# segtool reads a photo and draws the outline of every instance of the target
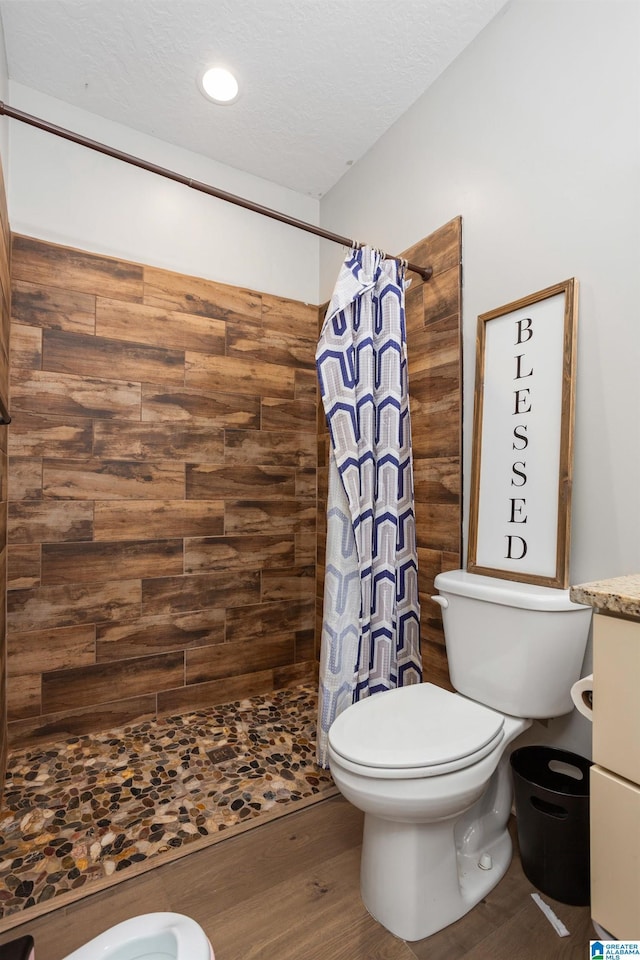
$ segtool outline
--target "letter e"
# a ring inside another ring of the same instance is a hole
[[[511,506],[511,514],[509,522],[512,523],[527,523],[527,516],[522,517],[522,514],[526,505],[526,500],[521,498],[510,498]]]
[[[523,389],[514,391],[515,399],[515,408],[512,415],[517,415],[521,413],[527,413],[531,411],[531,405],[528,398],[530,391],[528,387]],[[529,406],[525,408],[524,405],[529,402]]]

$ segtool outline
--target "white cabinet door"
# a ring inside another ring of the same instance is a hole
[[[618,939],[637,939],[640,935],[640,788],[595,765],[590,770],[591,886],[592,918]]]
[[[640,783],[640,623],[597,614],[594,619],[593,759],[595,763],[635,783]]]

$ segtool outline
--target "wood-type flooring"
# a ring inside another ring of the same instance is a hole
[[[561,939],[530,896],[534,889],[523,874],[517,851],[507,875],[479,905],[461,920],[423,941],[407,943],[391,935],[368,914],[359,897],[359,873],[362,815],[338,795],[202,850],[0,935],[0,945],[28,933],[35,938],[37,960],[59,960],[113,924],[142,913],[165,910],[188,914],[201,924],[211,941],[218,960],[405,960],[585,960],[593,933],[589,907],[572,907],[542,896],[571,933]]]

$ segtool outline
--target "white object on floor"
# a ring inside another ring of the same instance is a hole
[[[215,960],[212,947],[202,928],[191,918],[173,912],[158,912],[141,915],[117,924],[67,956],[64,960]]]
[[[565,937],[570,935],[570,933],[566,927],[553,911],[549,905],[536,893],[532,893],[531,896],[536,904],[547,918],[560,937]]]

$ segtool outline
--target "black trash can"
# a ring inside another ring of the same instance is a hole
[[[556,900],[570,905],[586,905],[590,903],[589,798],[589,769],[592,762],[571,752],[544,746],[528,746],[515,750],[511,755],[518,837],[523,872],[533,885]]]

